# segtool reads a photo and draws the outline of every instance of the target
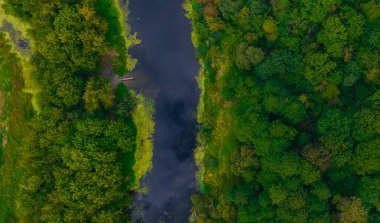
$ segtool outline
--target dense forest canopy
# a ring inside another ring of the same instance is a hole
[[[193,41],[197,49],[197,55],[203,67],[199,78],[202,94],[198,114],[200,124],[199,143],[196,153],[197,162],[200,168],[198,172],[199,193],[193,196],[193,205],[191,221],[202,222],[360,222],[380,222],[380,11],[380,0],[274,0],[270,1],[254,0],[190,0],[185,4],[193,23]]]
[[[35,93],[37,100],[35,111],[23,114],[31,109],[29,98],[26,94],[24,105],[17,101],[10,103],[11,107],[21,105],[20,122],[10,126],[16,129],[23,129],[17,137],[18,141],[13,143],[12,158],[2,159],[13,166],[1,165],[1,189],[6,188],[6,192],[0,194],[0,222],[128,222],[129,215],[128,206],[132,199],[132,194],[138,186],[138,181],[151,167],[150,162],[152,150],[150,135],[153,131],[152,116],[153,109],[147,101],[131,92],[122,83],[114,87],[103,74],[102,60],[107,53],[112,52],[115,65],[114,71],[123,76],[135,63],[128,54],[127,49],[132,43],[127,44],[119,8],[115,0],[102,0],[66,1],[59,0],[47,1],[34,0],[28,1],[4,0],[3,10],[29,25],[28,36],[33,44],[33,54],[27,63],[31,65],[28,74],[37,83],[38,89]],[[0,53],[7,49],[4,38],[0,34]],[[12,64],[7,66],[21,66],[21,62]],[[141,126],[148,126],[148,129],[137,129]],[[143,151],[134,152],[141,147]],[[13,77],[21,73],[14,72]],[[24,91],[20,86],[18,91]],[[9,182],[7,176],[13,179]],[[15,137],[8,134],[8,138]]]
[[[193,25],[193,40],[202,69],[198,80],[202,93],[198,110],[199,132],[196,152],[198,191],[192,198],[193,205],[190,221],[202,223],[301,222],[380,223],[380,0],[189,0],[184,4]],[[114,87],[103,70],[111,60],[115,74],[123,75],[132,69],[137,62],[128,55],[128,47],[139,41],[133,36],[127,39],[116,0],[1,0],[3,11],[28,25],[27,33],[33,47],[31,58],[25,61],[14,53],[6,35],[0,32],[0,222],[128,222],[133,194],[139,187],[139,180],[151,168],[152,148],[151,134],[154,130],[152,102],[130,91],[122,83]],[[26,90],[26,79],[33,82],[33,90]]]

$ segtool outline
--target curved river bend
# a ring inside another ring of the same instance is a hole
[[[195,168],[193,156],[196,140],[196,108],[199,96],[199,90],[195,78],[199,70],[199,65],[195,57],[195,51],[191,41],[191,23],[185,16],[185,12],[182,6],[183,0],[129,0],[129,22],[132,27],[132,31],[138,33],[138,38],[142,41],[140,45],[131,48],[131,55],[139,60],[138,65],[132,74],[136,80],[131,84],[134,89],[147,95],[154,96],[156,112],[155,116],[156,128],[154,135],[154,146],[153,169],[145,178],[143,183],[149,187],[149,192],[140,199],[147,222],[152,223],[161,221],[168,222],[188,222],[191,206],[190,196],[196,191]]]

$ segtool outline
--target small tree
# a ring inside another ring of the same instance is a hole
[[[351,198],[341,198],[338,203],[336,207],[340,212],[338,214],[338,218],[339,222],[344,223],[364,223],[367,221],[368,213],[363,206],[361,201],[359,198],[353,197]]]
[[[113,93],[111,83],[110,83],[104,79],[98,78],[92,78],[87,82],[86,86],[85,91],[83,98],[85,102],[85,109],[90,112],[93,112],[102,106],[106,109],[108,109],[112,107],[113,103],[115,97]]]

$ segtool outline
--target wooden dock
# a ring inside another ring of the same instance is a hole
[[[134,77],[124,77],[126,78],[121,78],[121,81],[133,81],[134,79]]]

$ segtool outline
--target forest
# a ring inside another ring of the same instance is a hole
[[[128,208],[139,185],[139,180],[151,169],[152,145],[151,135],[154,129],[153,116],[154,109],[150,101],[128,89],[123,83],[114,86],[103,72],[107,65],[107,55],[111,55],[114,73],[122,76],[133,68],[137,61],[128,54],[128,48],[139,41],[132,35],[124,35],[127,31],[117,2],[113,0],[105,0],[63,1],[59,0],[47,1],[33,0],[29,1],[5,0],[1,10],[28,25],[27,35],[32,47],[32,53],[29,59],[15,52],[7,35],[0,33],[0,140],[0,222],[128,222],[131,210]],[[26,89],[26,82],[33,82],[33,89]]]
[[[199,169],[197,173],[198,191],[192,198],[193,205],[190,222],[209,223],[236,222],[246,223],[255,222],[308,222],[373,223],[380,222],[380,8],[380,0],[189,0],[184,5],[192,21],[193,29],[192,38],[202,67],[198,80],[202,93],[198,110],[199,134],[195,157]]]
[[[196,140],[187,135],[196,131],[187,126],[193,112],[188,104],[198,94],[187,88],[192,70],[186,50],[181,21],[170,7],[157,8],[157,12],[146,10],[153,16],[133,19],[149,36],[144,46],[135,51],[145,61],[141,79],[154,79],[146,88],[162,83],[173,86],[173,92],[165,92],[166,86],[160,85],[162,94],[154,101],[135,91],[119,80],[135,68],[138,60],[131,56],[129,50],[140,41],[127,23],[129,10],[120,6],[130,0],[0,0],[0,223],[37,223],[52,222],[93,223],[146,222],[136,218],[135,208],[140,205],[150,210],[151,216],[162,215],[155,223],[184,216],[192,223],[380,223],[380,0],[186,0],[183,5],[192,27],[192,40],[201,69],[197,79],[201,92],[197,113],[198,126]],[[156,183],[168,179],[174,188],[166,188],[167,184],[157,184],[159,193],[148,198],[143,205],[134,203],[136,199],[144,200],[143,194],[149,192],[149,181],[141,181],[153,167],[153,134],[156,128],[154,119],[158,120],[160,143],[168,147],[156,160],[162,162],[153,179]],[[192,173],[193,161],[185,147],[196,141],[194,154],[196,166],[196,191],[191,197],[191,211],[187,206],[192,189],[191,179],[175,175],[172,164],[185,173]],[[161,111],[160,115],[155,115],[155,104],[158,100]],[[160,28],[151,20],[166,22]],[[183,200],[171,207],[179,195]],[[171,213],[165,209],[178,210],[185,213]],[[186,63],[174,57],[186,56]],[[173,46],[161,45],[165,40]]]

